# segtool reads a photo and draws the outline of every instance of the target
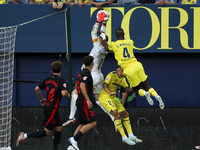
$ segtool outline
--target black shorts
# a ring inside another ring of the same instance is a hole
[[[43,126],[48,129],[51,130],[52,130],[55,128],[53,127],[62,126],[59,114],[58,109],[48,108],[44,108],[44,112],[45,118],[43,122]]]
[[[95,114],[93,109],[88,109],[88,108],[84,106],[84,107],[77,106],[78,113],[79,117],[79,124],[86,124],[91,123],[95,121],[96,121],[96,119]]]

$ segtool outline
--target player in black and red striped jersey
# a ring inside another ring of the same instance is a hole
[[[53,150],[58,150],[58,146],[60,142],[60,139],[62,130],[62,126],[58,110],[59,106],[62,96],[66,97],[68,100],[70,97],[70,95],[66,89],[67,85],[64,79],[59,76],[61,76],[62,68],[62,62],[60,61],[56,61],[51,64],[53,75],[44,79],[37,87],[36,85],[35,91],[40,101],[41,105],[44,105],[44,112],[45,118],[43,123],[44,127],[44,130],[39,130],[31,132],[26,133],[22,132],[20,132],[16,144],[17,146],[26,139],[29,138],[38,138],[51,135],[52,131],[55,130],[53,140]],[[47,99],[44,99],[41,93],[41,90],[43,90],[46,89],[47,95]]]
[[[85,68],[78,76],[77,85],[78,97],[76,103],[77,108],[78,112],[79,120],[79,125],[76,129],[74,133],[74,137],[69,138],[69,140],[68,140],[71,145],[67,148],[69,149],[73,149],[69,147],[72,147],[72,145],[75,150],[79,150],[78,146],[78,142],[77,142],[82,136],[83,135],[90,130],[95,127],[97,122],[96,121],[95,114],[92,108],[92,102],[91,102],[93,95],[93,81],[91,73],[92,69],[94,65],[94,61],[93,63],[94,58],[92,56],[88,55],[89,56],[85,56],[83,60],[85,67]]]

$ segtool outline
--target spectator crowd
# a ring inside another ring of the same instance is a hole
[[[90,4],[95,6],[99,9],[103,9],[102,8],[103,5],[114,4],[158,4],[162,6],[163,6],[166,4],[200,4],[200,0],[0,0],[0,4],[52,4],[52,7],[55,9],[62,9],[63,7],[63,5],[67,4],[71,6],[72,7],[76,4],[80,6],[81,7],[85,4]]]

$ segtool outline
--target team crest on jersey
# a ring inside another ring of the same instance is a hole
[[[67,85],[66,83],[65,83],[63,83],[63,87],[65,87],[66,89]]]
[[[107,77],[106,80],[109,81],[110,79],[110,77]]]
[[[86,80],[87,78],[87,76],[83,77],[83,80]]]

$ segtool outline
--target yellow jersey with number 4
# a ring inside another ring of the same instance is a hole
[[[132,64],[133,63],[137,61],[137,60],[134,55],[133,50],[133,42],[134,44],[133,40],[129,40],[131,39],[127,40],[118,40],[114,42],[111,42],[109,46],[109,50],[113,51],[114,53],[115,58],[118,62],[118,65],[122,67],[122,68],[126,68]]]

